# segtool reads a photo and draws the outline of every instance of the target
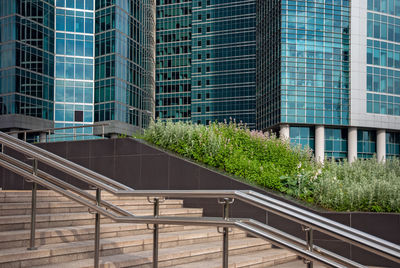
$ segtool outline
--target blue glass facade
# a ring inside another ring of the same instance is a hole
[[[325,155],[328,159],[332,159],[341,160],[347,158],[348,140],[348,136],[347,129],[325,128]]]
[[[356,157],[368,158],[376,154],[382,159],[386,153],[388,157],[396,154],[396,140],[398,127],[393,118],[367,117],[367,113],[395,117],[400,115],[400,2],[392,0],[382,1],[378,0],[358,1],[341,0],[303,1],[275,0],[269,1],[257,0],[257,54],[256,99],[257,107],[256,116],[257,128],[261,130],[272,130],[290,138],[292,143],[307,145],[313,149],[318,159],[329,158],[342,159],[348,157],[352,162]],[[388,131],[386,144],[382,138],[386,130],[377,122],[384,122]],[[351,18],[351,10],[354,10],[355,17]],[[354,55],[349,54],[354,49]]]
[[[115,0],[100,0],[95,2],[96,6],[95,23],[95,93],[94,97],[95,107],[94,118],[95,122],[116,121],[123,123],[123,127],[116,127],[115,133],[124,133],[128,129],[141,129],[147,126],[154,113],[154,93],[155,85],[154,76],[155,60],[154,56],[155,40],[155,26],[154,1],[150,0],[131,1]]]
[[[192,122],[206,124],[211,121],[222,121],[231,118],[246,123],[250,128],[255,128],[255,67],[256,45],[255,41],[256,35],[255,27],[256,19],[256,2],[244,0],[196,0],[193,1],[192,32]]]
[[[164,0],[157,0],[157,16],[156,53],[156,118],[169,118],[175,121],[191,121],[191,67],[192,55],[191,51],[192,43],[192,1],[187,0],[183,1],[177,0],[168,1]]]
[[[93,124],[93,119],[94,105],[93,101],[94,83],[94,0],[88,0],[84,1],[76,0],[56,0],[56,12],[55,28],[56,32],[55,53],[55,114],[54,119],[56,128],[60,128],[72,126],[77,126],[85,124]],[[93,133],[91,128],[77,129],[89,135]],[[60,130],[59,133],[64,133],[66,130]]]
[[[400,1],[385,1],[369,0],[367,10],[367,70],[367,112],[376,114],[400,116]]]
[[[8,124],[1,129],[36,129],[77,126],[96,122],[113,121],[106,130],[106,134],[131,133],[145,127],[154,115],[155,83],[155,2],[151,0],[132,1],[120,0],[25,0],[17,1],[3,0],[0,7],[0,114]],[[90,128],[85,128],[85,134],[97,134]],[[25,119],[24,116],[34,116],[36,121]],[[9,115],[19,115],[19,120],[9,117]]]
[[[53,117],[54,68],[54,26],[54,1],[24,1],[2,0],[0,9],[0,116],[6,116],[21,115],[34,117],[36,119],[44,119],[48,125],[52,123]],[[10,122],[11,124],[16,125],[16,122]],[[34,121],[31,117],[30,122]],[[3,125],[2,128],[7,127]]]
[[[324,124],[333,125],[347,125],[349,121],[349,58],[350,40],[349,25],[350,21],[349,6],[349,1],[324,1],[320,2],[310,1],[281,1],[281,86],[281,122],[290,123]]]
[[[400,133],[392,132],[387,132],[386,135],[386,154],[388,158],[397,157],[399,157],[400,155]]]
[[[175,120],[190,120],[196,123],[206,124],[212,121],[223,121],[231,118],[246,123],[250,128],[255,128],[255,5],[255,1],[237,0],[233,1],[219,0],[172,1],[158,0],[157,5],[157,86],[156,118],[171,118]]]

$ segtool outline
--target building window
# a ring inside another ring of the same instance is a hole
[[[75,111],[74,114],[75,120],[73,121],[79,122],[83,122],[83,111]]]

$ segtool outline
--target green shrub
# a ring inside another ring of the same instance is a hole
[[[148,129],[144,133],[143,138],[151,143],[202,163],[215,167],[242,178],[253,184],[282,192],[294,197],[338,211],[364,211],[387,212],[400,212],[400,163],[398,159],[388,160],[384,163],[379,163],[376,159],[366,160],[359,160],[351,164],[345,161],[341,163],[327,162],[322,166],[314,161],[311,156],[311,151],[297,146],[292,146],[289,142],[278,139],[272,134],[249,130],[246,126],[232,122],[228,124],[224,123],[213,123],[208,126],[180,122],[176,123],[159,121],[151,123]]]
[[[260,186],[278,190],[285,186],[281,180],[281,176],[288,176],[297,174],[299,164],[308,169],[312,169],[310,160],[311,156],[310,151],[293,148],[288,142],[278,139],[273,135],[255,131],[251,131],[243,125],[232,122],[228,124],[224,123],[213,123],[208,126],[180,122],[176,123],[159,121],[153,122],[145,132],[144,139],[149,142],[211,166],[218,168],[247,180]]]

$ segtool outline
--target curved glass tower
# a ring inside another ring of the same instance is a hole
[[[32,129],[53,127],[53,121],[54,63],[54,42],[55,38],[54,25],[54,1],[26,0],[17,1],[13,0],[2,0],[0,6],[0,121],[0,129],[5,130]]]
[[[32,129],[37,130],[56,127],[67,127],[104,122],[108,123],[104,133],[113,136],[120,134],[130,135],[146,127],[155,112],[155,0],[128,1],[122,0],[3,0],[0,6],[0,129],[5,130]],[[76,129],[76,134],[101,135],[102,129]],[[64,130],[59,133],[69,132]]]

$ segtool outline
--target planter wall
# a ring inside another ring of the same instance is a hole
[[[118,139],[83,141],[51,143],[37,145],[43,148],[127,185],[135,189],[183,189],[187,190],[206,189],[219,189],[254,190],[314,212],[338,222],[366,232],[400,245],[400,214],[378,213],[360,213],[356,212],[344,213],[338,213],[314,210],[310,208],[286,199],[276,194],[267,192],[205,167],[136,140],[127,138],[128,139]],[[315,231],[314,238],[315,244],[367,265],[396,267],[395,264],[370,253],[328,236]],[[261,221],[304,239],[305,235],[301,230],[301,226],[283,218],[246,204],[236,200],[231,208],[231,217],[249,217]],[[205,216],[222,216],[222,206],[217,204],[217,200],[207,199],[184,199],[186,207],[203,207]],[[30,189],[31,185],[18,176],[6,170],[0,168],[0,186],[4,189]],[[55,171],[50,167],[41,164],[40,168],[69,182],[81,187],[87,188],[89,186],[78,182],[75,179]]]

